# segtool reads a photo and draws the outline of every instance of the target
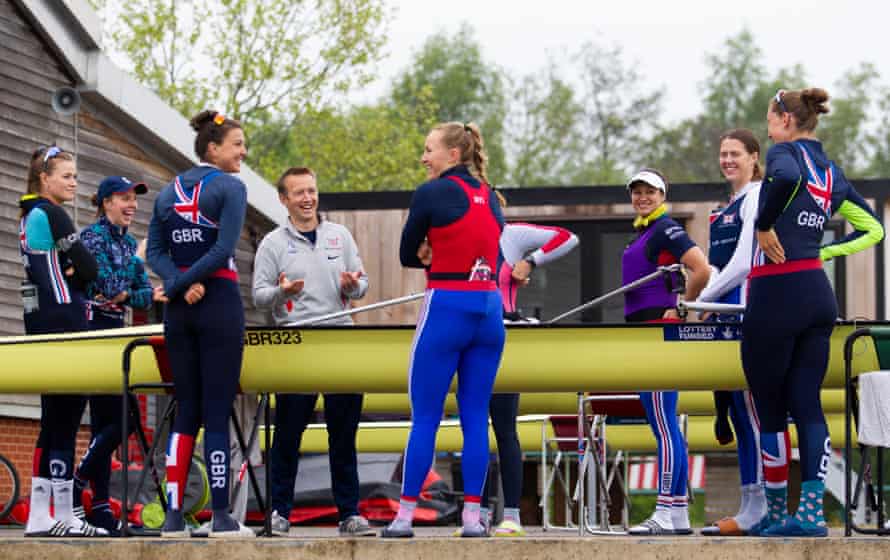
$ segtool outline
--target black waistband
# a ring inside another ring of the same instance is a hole
[[[429,279],[434,280],[466,280],[470,277],[470,272],[469,271],[465,272],[434,272],[429,273]]]

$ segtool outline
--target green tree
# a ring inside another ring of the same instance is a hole
[[[581,120],[583,110],[570,83],[560,77],[555,63],[551,61],[546,71],[532,73],[518,81],[511,95],[512,103],[506,123],[506,145],[510,163],[510,169],[507,183],[513,186],[549,186],[566,184],[572,180],[577,173],[584,154],[584,144],[576,124]]]
[[[340,110],[329,108],[308,108],[300,112],[294,120],[270,122],[256,131],[254,141],[273,146],[258,157],[257,166],[259,172],[273,182],[287,168],[294,165],[308,165],[318,173],[320,188],[324,191],[367,191],[397,189],[409,189],[426,180],[426,172],[419,162],[427,130],[435,124],[437,107],[428,88],[420,92],[411,107],[385,103],[354,107]]]
[[[411,107],[425,102],[422,98],[422,92],[429,90],[438,107],[436,117],[439,122],[455,121],[464,122],[475,122],[480,125],[489,159],[489,178],[495,184],[502,182],[506,176],[506,165],[503,135],[503,125],[507,110],[505,75],[501,69],[483,58],[481,47],[473,29],[469,24],[464,24],[454,35],[440,32],[429,37],[404,71],[394,79],[391,96],[394,106]]]
[[[672,125],[661,126],[642,152],[638,164],[655,166],[665,172],[672,182],[701,182],[722,180],[717,161],[720,137],[725,131],[735,128],[749,128],[760,141],[763,157],[768,147],[765,116],[769,101],[780,88],[793,89],[801,87],[805,82],[803,66],[795,65],[781,69],[772,77],[767,75],[762,52],[749,30],[743,30],[736,35],[727,38],[720,50],[705,57],[708,79],[700,83],[703,105],[701,114]]]
[[[873,152],[873,146],[868,140],[867,120],[871,113],[872,95],[880,76],[872,63],[861,63],[858,67],[847,71],[835,84],[835,91],[830,93],[831,97],[829,104],[830,112],[821,119],[816,135],[824,142],[825,149],[832,159],[842,166],[847,177],[858,177],[865,173],[870,158]]]
[[[302,107],[321,104],[329,95],[342,93],[369,80],[375,63],[379,60],[389,16],[381,0],[132,0],[124,7],[119,0],[102,0],[100,6],[112,49],[129,67],[139,81],[155,90],[162,98],[187,115],[204,106],[215,105],[249,126],[272,114],[294,114]]]
[[[635,154],[653,130],[661,114],[662,91],[641,91],[643,80],[635,68],[626,64],[620,46],[602,46],[592,43],[586,43],[573,59],[578,68],[581,88],[579,97],[581,106],[580,132],[587,148],[582,166],[572,179],[574,184],[610,184],[621,183],[625,180]]]
[[[885,178],[890,177],[890,88],[882,88],[876,103],[879,120],[873,131],[867,136],[867,141],[873,148],[873,152],[870,158],[869,165],[864,175],[871,178]]]

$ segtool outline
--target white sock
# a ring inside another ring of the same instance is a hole
[[[393,521],[390,525],[390,528],[406,530],[412,528],[413,516],[417,504],[416,500],[408,500],[401,498],[398,513]]]
[[[749,529],[763,518],[767,513],[767,503],[764,488],[758,484],[751,484],[743,487],[743,495],[747,496],[746,508],[736,516],[736,520],[740,527],[745,530]]]
[[[464,503],[462,515],[462,522],[464,527],[475,527],[480,525],[481,508],[479,502],[473,502],[465,501]]]
[[[690,527],[688,511],[688,505],[674,505],[671,509],[671,521],[674,529],[689,529]]]
[[[509,521],[513,522],[517,524],[521,524],[520,517],[520,512],[519,508],[504,508],[503,517],[504,521]]]
[[[740,494],[741,498],[740,501],[740,505],[737,513],[734,517],[738,520],[738,518],[744,514],[747,509],[749,500],[750,502],[749,494],[747,490],[748,485],[742,485],[740,489]]]
[[[55,479],[52,482],[52,489],[55,518],[66,523],[70,523],[74,517],[73,514],[73,480]]]
[[[480,519],[482,522],[490,525],[492,514],[490,508],[486,507],[480,507]]]
[[[30,501],[30,507],[26,530],[27,533],[45,531],[52,527],[55,521],[50,514],[50,500],[52,493],[52,484],[49,479],[38,477],[32,477],[32,485]]]

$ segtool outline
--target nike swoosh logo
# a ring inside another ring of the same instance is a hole
[[[338,258],[338,256],[328,256],[327,259],[330,260],[334,260]]]

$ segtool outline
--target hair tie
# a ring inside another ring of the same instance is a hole
[[[213,123],[218,126],[220,126],[224,124],[226,120],[226,116],[221,113],[217,113],[213,118]]]
[[[472,131],[471,127],[469,126],[470,125],[465,123],[463,126],[464,130],[469,133],[473,132]]]

